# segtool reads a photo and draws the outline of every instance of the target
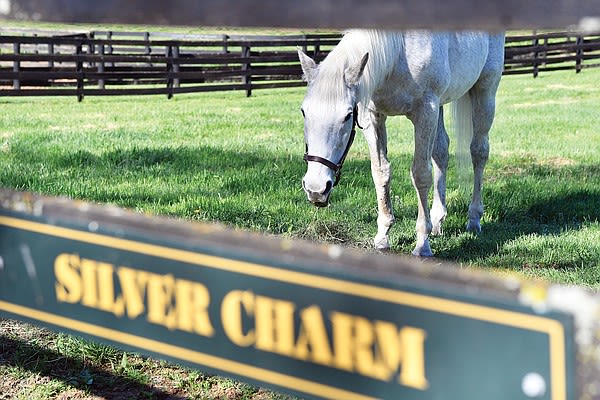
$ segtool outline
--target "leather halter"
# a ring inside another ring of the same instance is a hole
[[[319,163],[326,166],[335,172],[335,180],[333,186],[337,185],[340,179],[341,173],[341,169],[352,144],[354,140],[356,131],[356,126],[362,129],[358,122],[358,108],[355,104],[353,111],[353,117],[352,128],[350,133],[350,137],[341,158],[337,164],[325,158],[308,154],[308,145],[309,144],[305,143],[305,148],[306,150],[303,158],[306,163],[310,161]]]

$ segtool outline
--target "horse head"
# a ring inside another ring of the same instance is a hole
[[[309,201],[316,206],[323,207],[328,205],[331,192],[339,180],[342,165],[354,139],[355,129],[358,123],[357,92],[359,83],[368,59],[368,53],[354,63],[340,63],[330,59],[334,56],[332,52],[319,66],[302,51],[298,50],[305,81],[308,83],[307,90],[301,109],[304,119],[305,160],[307,164],[307,171],[302,181],[302,185]]]

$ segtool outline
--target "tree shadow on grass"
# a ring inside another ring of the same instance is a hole
[[[563,166],[536,164],[520,170],[518,174],[495,170],[484,178],[488,180],[484,188],[485,215],[482,224],[482,233],[478,235],[466,232],[467,212],[471,194],[457,194],[461,191],[456,188],[456,172],[451,164],[448,181],[448,213],[444,226],[444,235],[432,238],[432,245],[436,258],[456,262],[484,262],[491,257],[502,257],[505,246],[523,237],[532,235],[545,236],[559,236],[566,231],[577,231],[587,224],[600,221],[600,164],[587,164]],[[393,200],[396,224],[392,231],[392,251],[399,254],[408,254],[414,246],[415,238],[414,223],[416,219],[416,195],[410,180],[409,170],[412,160],[411,154],[405,154],[400,157],[392,156],[394,173],[392,184],[392,195],[399,194],[406,203]],[[352,168],[364,171],[367,178],[357,181],[374,192],[373,184],[370,177],[368,160],[349,163]],[[364,207],[375,207],[374,195],[373,202]]]
[[[183,199],[189,199],[177,213],[185,218],[195,218],[197,210],[208,212],[197,219],[219,220],[224,223],[244,227],[254,227],[252,219],[269,212],[277,215],[278,209],[270,210],[271,204],[261,204],[267,192],[269,201],[300,204],[298,213],[310,213],[314,211],[307,202],[300,183],[306,169],[300,154],[276,153],[260,150],[243,152],[207,146],[181,146],[177,147],[143,147],[121,148],[98,154],[83,150],[54,154],[35,154],[25,147],[25,157],[48,166],[58,186],[68,179],[101,179],[108,183],[105,188],[88,188],[81,191],[86,199],[133,208],[154,203],[176,204]],[[510,160],[501,166],[493,166],[486,176],[484,199],[487,208],[480,236],[465,234],[468,197],[450,198],[444,236],[432,239],[436,257],[459,262],[477,262],[499,254],[505,245],[522,236],[558,234],[566,229],[578,229],[585,222],[600,221],[600,164],[556,166],[551,164],[533,163],[529,160],[517,160],[515,167]],[[351,156],[344,166],[342,179],[332,195],[333,208],[349,207],[336,214],[334,218],[347,218],[348,224],[358,223],[375,232],[376,204],[369,160],[355,158]],[[404,153],[390,156],[394,171],[391,191],[407,201],[393,200],[397,226],[392,232],[394,251],[408,254],[414,245],[414,228],[407,229],[407,224],[413,225],[416,217],[416,196],[408,173],[412,159],[412,154]],[[13,173],[11,186],[30,189],[25,182],[36,181],[36,171],[30,171],[28,175],[19,170]],[[364,246],[371,238],[357,240],[340,232],[350,246],[354,240]],[[451,169],[447,192],[454,190],[455,179]],[[283,226],[273,229],[274,233],[287,232]],[[244,202],[227,201],[238,197],[245,198]],[[316,232],[310,239],[322,240]],[[330,228],[336,223],[324,221]]]
[[[213,148],[208,146],[192,147],[138,147],[119,149],[98,154],[85,150],[59,154],[33,153],[28,149],[19,149],[20,156],[33,166],[31,170],[16,170],[4,178],[8,186],[24,187],[28,190],[47,192],[44,187],[58,187],[76,190],[78,185],[85,188],[88,181],[98,180],[106,182],[105,186],[86,191],[86,198],[93,201],[113,203],[125,206],[134,206],[154,199],[163,203],[174,202],[185,196],[224,196],[242,193],[260,193],[265,190],[281,191],[293,185],[301,190],[300,182],[304,165],[299,154],[296,160],[286,154],[277,155],[261,152],[243,152]],[[49,176],[42,181],[34,165],[43,165]],[[71,192],[63,194],[72,196]]]
[[[455,261],[486,263],[486,258],[505,255],[504,248],[520,238],[529,236],[558,238],[568,232],[578,231],[591,223],[600,222],[600,164],[562,167],[537,166],[519,175],[495,179],[484,189],[484,201],[486,205],[486,215],[482,226],[483,232],[479,235],[464,234],[464,224],[466,220],[466,204],[460,206],[465,210],[460,212],[462,219],[459,223],[454,216],[449,217],[450,229],[445,229],[451,238],[452,246],[445,246],[438,256]],[[575,256],[572,261],[544,266],[561,269],[580,266],[583,259],[578,262]],[[521,258],[525,259],[529,256],[534,263],[535,253],[525,248]],[[457,209],[451,208],[448,213],[456,213]],[[444,237],[436,239],[439,244]],[[583,248],[581,254],[587,253]]]
[[[0,335],[0,366],[9,366],[29,371],[35,375],[41,375],[51,379],[61,381],[68,387],[67,391],[76,390],[102,398],[111,399],[161,399],[182,400],[188,398],[177,393],[179,389],[174,386],[167,388],[162,388],[154,384],[141,382],[137,379],[110,370],[110,366],[97,365],[92,361],[86,360],[85,354],[80,357],[67,356],[43,343],[46,339],[51,343],[57,341],[57,335],[47,330],[41,339],[38,334],[42,330],[25,325],[22,329],[36,329],[36,341],[26,341],[19,338],[10,337],[4,334]],[[112,360],[113,368],[119,368],[118,360]],[[13,323],[5,319],[4,324]],[[11,396],[10,392],[1,394]],[[81,398],[78,394],[72,398]],[[10,391],[10,387],[3,389]],[[18,392],[11,394],[15,396]]]

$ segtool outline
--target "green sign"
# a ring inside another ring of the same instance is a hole
[[[75,219],[67,222],[46,216],[38,217],[0,210],[0,315],[39,323],[133,350],[306,397],[340,399],[469,399],[504,400],[533,399],[564,400],[574,398],[573,322],[570,316],[554,312],[538,313],[506,295],[492,294],[458,283],[439,284],[391,270],[369,269],[379,256],[364,255],[360,269],[347,258],[339,256],[340,248],[318,246],[302,252],[293,252],[294,242],[259,236],[248,242],[242,236],[232,232],[230,243],[222,244],[200,225],[174,236],[156,220],[126,229],[114,222]],[[255,244],[265,241],[265,251]]]

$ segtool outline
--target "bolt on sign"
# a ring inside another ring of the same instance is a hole
[[[564,400],[574,398],[573,319],[569,314],[532,308],[518,300],[514,289],[479,278],[467,279],[452,267],[387,256],[362,253],[334,246],[323,246],[226,230],[218,227],[144,217],[113,208],[103,208],[80,203],[12,194],[0,211],[0,316],[30,321],[153,356],[309,398],[350,399],[533,399]]]

